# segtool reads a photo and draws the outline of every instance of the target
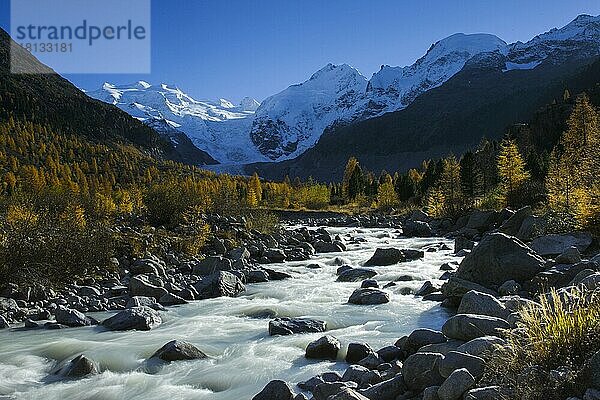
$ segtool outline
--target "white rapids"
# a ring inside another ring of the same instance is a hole
[[[425,252],[425,259],[384,267],[372,267],[379,273],[375,278],[381,286],[404,275],[413,275],[414,281],[402,282],[386,290],[392,295],[389,304],[371,306],[349,305],[346,300],[361,283],[336,283],[336,257],[353,266],[360,266],[372,255],[377,247],[388,247],[420,249],[439,242],[451,244],[448,240],[439,238],[403,238],[393,229],[328,228],[330,233],[367,239],[359,244],[349,244],[347,252],[316,255],[310,261],[273,264],[268,267],[291,273],[293,278],[283,281],[247,285],[246,293],[237,298],[221,298],[194,302],[162,312],[163,324],[149,332],[107,332],[98,327],[27,331],[11,330],[0,331],[0,399],[87,400],[192,400],[249,400],[271,379],[283,379],[292,385],[328,370],[344,370],[345,347],[351,342],[367,342],[375,349],[392,344],[399,338],[420,327],[439,329],[448,316],[438,303],[425,301],[412,295],[401,295],[400,290],[407,287],[418,289],[427,279],[439,284],[440,266],[445,262],[458,259],[449,251]],[[320,333],[272,337],[267,334],[270,315],[313,318],[327,321],[328,333],[338,338],[343,345],[337,363],[307,360],[303,356],[307,344],[324,335]],[[195,345],[212,358],[206,360],[175,362],[154,370],[148,369],[144,361],[164,344],[174,339],[185,340]],[[82,353],[97,362],[102,373],[86,379],[48,383],[46,377],[57,362],[71,358]],[[309,263],[319,263],[322,269],[307,269]],[[97,318],[104,318],[109,314],[100,314]]]

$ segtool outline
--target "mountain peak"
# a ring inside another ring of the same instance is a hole
[[[257,110],[260,105],[260,104],[256,99],[249,97],[244,97],[241,101],[239,105],[242,111],[246,111],[253,112]]]
[[[350,75],[364,78],[360,72],[353,67],[347,64],[335,64],[329,63],[320,69],[311,76],[309,80],[318,80],[323,78],[330,79],[331,76],[346,76]]]
[[[501,52],[506,52],[507,44],[501,39],[494,35],[480,33],[472,34],[456,33],[439,41],[432,45],[424,57],[430,59],[436,59],[452,52],[465,52],[473,55],[485,52],[492,52],[497,50]]]

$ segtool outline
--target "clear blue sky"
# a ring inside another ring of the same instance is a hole
[[[154,83],[166,82],[176,85],[196,98],[226,98],[236,101],[247,95],[261,100],[289,86],[307,79],[312,73],[329,62],[351,64],[369,78],[383,64],[404,66],[411,63],[425,52],[433,42],[457,32],[472,33],[493,33],[508,42],[525,41],[539,33],[567,24],[580,13],[600,15],[600,0],[433,0],[427,1],[395,0],[152,0],[152,73],[148,75],[68,75],[68,79],[81,88],[93,89],[108,81],[119,84],[134,82],[141,79]],[[9,0],[0,0],[0,26],[8,30]]]

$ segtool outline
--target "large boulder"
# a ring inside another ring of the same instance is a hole
[[[339,340],[332,336],[326,335],[317,340],[310,343],[309,344],[306,349],[305,357],[311,359],[323,359],[336,360],[338,352],[341,348]]]
[[[266,385],[261,392],[254,396],[251,400],[293,400],[294,396],[291,389],[287,383],[283,381],[279,380],[273,380]]]
[[[403,364],[402,369],[402,375],[407,388],[418,393],[430,386],[440,385],[445,380],[439,373],[439,365],[444,356],[438,353],[417,353],[408,357]]]
[[[173,340],[164,345],[151,356],[151,359],[159,359],[166,362],[185,360],[205,359],[208,356],[193,345],[187,342],[177,340]]]
[[[509,323],[503,319],[487,316],[468,314],[458,314],[448,319],[441,329],[444,335],[450,338],[467,341],[484,336],[494,336],[499,334],[504,329],[509,329],[510,327]]]
[[[0,315],[0,329],[5,329],[10,327],[10,325],[9,323],[4,316]]]
[[[446,354],[439,367],[439,371],[442,376],[446,378],[450,376],[456,369],[465,368],[471,373],[471,375],[477,379],[483,375],[485,367],[485,362],[482,358],[465,353],[455,351],[451,351]]]
[[[265,252],[265,257],[270,261],[268,262],[276,263],[280,263],[286,260],[287,256],[283,250],[276,248],[268,248]]]
[[[283,318],[277,318],[269,322],[269,333],[271,336],[278,335],[286,335],[306,333],[313,333],[324,332],[326,329],[326,322],[318,320],[303,318],[289,318],[285,317]]]
[[[222,297],[234,297],[245,290],[245,287],[241,280],[235,275],[230,272],[224,271],[219,271],[205,277],[193,286],[198,293],[198,299],[204,299]]]
[[[131,279],[129,284],[130,292],[131,296],[143,296],[155,298],[157,300],[169,292],[164,288],[164,282],[158,276],[154,275],[148,275],[143,274],[135,276]]]
[[[410,261],[422,258],[424,257],[424,252],[419,250],[388,248],[377,248],[374,254],[364,265],[367,266],[384,266],[391,265],[402,262]]]
[[[466,368],[460,368],[462,369],[455,370],[443,383],[438,390],[438,396],[440,400],[457,400],[462,399],[464,393],[471,388],[475,383],[475,379]]]
[[[577,379],[579,384],[581,388],[595,388],[600,389],[600,350],[591,355],[591,356],[582,369],[578,375]]]
[[[536,238],[530,243],[530,247],[539,254],[543,256],[554,256],[559,255],[571,247],[576,247],[580,252],[584,252],[592,244],[592,235],[588,232],[571,232],[573,233],[559,234],[552,234],[541,236]]]
[[[499,231],[508,235],[517,237],[525,219],[534,214],[530,206],[525,206],[518,210],[510,217],[500,226]],[[524,240],[523,237],[519,239]]]
[[[472,290],[468,292],[463,296],[457,312],[459,314],[470,314],[483,315],[501,318],[507,318],[510,313],[502,303],[493,296]]]
[[[102,325],[108,329],[114,331],[137,330],[146,331],[158,326],[162,323],[162,319],[156,311],[148,307],[143,306],[141,307],[135,307],[124,310],[109,318],[103,321]]]
[[[155,299],[150,297],[142,296],[135,296],[130,298],[126,304],[125,308],[131,308],[135,307],[146,306],[158,311],[164,311],[165,309],[161,304],[157,303]]]
[[[208,256],[194,265],[192,272],[193,274],[203,276],[207,276],[219,271],[229,271],[233,269],[232,262],[230,259],[219,256]]]
[[[348,303],[352,304],[361,305],[371,305],[388,303],[390,301],[389,294],[385,292],[378,289],[370,288],[360,288],[355,290],[349,298]]]
[[[543,269],[544,263],[543,259],[518,239],[501,233],[494,233],[485,236],[475,248],[462,260],[455,277],[482,285],[489,288],[496,288],[511,279],[521,283],[530,279]]]
[[[82,313],[76,310],[67,308],[63,306],[59,306],[55,311],[56,322],[63,325],[71,327],[77,327],[88,326],[92,325],[92,319],[88,318]]]
[[[496,386],[488,386],[484,387],[472,389],[466,392],[463,397],[463,400],[505,400],[507,397],[505,393],[502,393],[500,387]]]
[[[340,273],[337,279],[338,282],[355,282],[360,281],[374,277],[378,273],[372,269],[364,268],[351,268],[347,269]]]
[[[475,291],[492,295],[496,294],[494,291],[476,283],[463,279],[459,278],[455,276],[451,276],[446,283],[443,284],[441,289],[443,294],[447,297],[461,298],[470,291]]]

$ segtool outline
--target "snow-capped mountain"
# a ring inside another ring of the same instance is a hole
[[[255,99],[245,98],[236,106],[226,99],[198,101],[177,88],[171,87],[165,84],[152,85],[142,80],[132,85],[117,86],[106,83],[98,90],[86,93],[91,97],[113,104],[156,129],[171,134],[173,129],[185,133],[199,149],[204,150],[221,163],[243,163],[267,160],[256,148],[250,139],[249,133],[254,115],[260,104]]]
[[[600,54],[600,17],[581,15],[561,29],[553,29],[536,37],[525,43],[506,44],[502,39],[490,34],[454,34],[433,44],[424,56],[411,65],[403,67],[382,66],[369,80],[347,64],[335,65],[329,64],[315,73],[305,82],[291,86],[259,103],[252,98],[244,98],[237,107],[222,98],[216,101],[198,101],[178,89],[165,85],[153,85],[143,82],[128,86],[114,86],[106,83],[100,90],[87,93],[92,97],[114,104],[138,118],[149,123],[159,121],[188,135],[194,144],[224,164],[241,164],[264,161],[282,161],[296,157],[315,145],[324,132],[337,126],[379,116],[385,113],[404,109],[423,93],[442,85],[467,66],[477,65],[497,68],[502,71],[533,69],[544,63],[557,63]]]
[[[409,66],[399,67],[382,66],[380,71],[374,74],[369,83],[369,97],[378,102],[383,102],[386,111],[392,111],[404,108],[410,104],[414,99],[427,90],[439,86],[461,70],[467,61],[477,54],[497,51],[502,54],[508,53],[508,46],[504,41],[494,35],[486,34],[467,34],[457,33],[442,40],[432,45],[425,55]]]
[[[253,142],[261,153],[273,160],[281,160],[295,157],[314,145],[326,128],[339,123],[347,123],[352,119],[352,115],[360,109],[368,80],[355,69],[346,64],[338,65],[329,64],[313,74],[307,81],[300,84],[291,86],[283,91],[266,99],[257,110],[250,134]]]

